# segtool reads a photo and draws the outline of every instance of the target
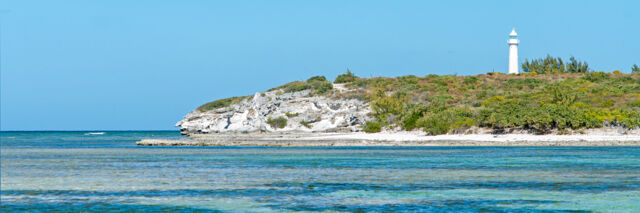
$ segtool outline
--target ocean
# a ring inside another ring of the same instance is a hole
[[[75,132],[1,132],[1,179],[0,206],[2,212],[42,211],[73,212],[260,212],[316,211],[339,212],[530,212],[640,212],[640,147],[332,147],[328,148],[272,147],[145,147],[135,146],[135,141],[145,138],[182,138],[178,131],[79,131]]]

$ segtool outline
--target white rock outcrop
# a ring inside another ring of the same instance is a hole
[[[205,112],[195,110],[189,113],[175,125],[180,127],[183,134],[194,133],[250,132],[278,132],[289,131],[312,132],[352,132],[361,131],[364,122],[370,120],[370,109],[368,103],[355,99],[333,99],[329,97],[310,95],[310,90],[306,90],[292,93],[284,93],[281,89],[257,94],[229,106]],[[284,117],[288,120],[285,128],[275,128],[267,123],[268,118]]]

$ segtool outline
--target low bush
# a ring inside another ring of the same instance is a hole
[[[445,134],[449,132],[451,124],[448,122],[441,119],[436,116],[425,116],[418,121],[418,126],[422,127],[424,131],[432,135],[436,135]]]
[[[323,76],[314,76],[310,78],[307,81],[307,83],[311,83],[317,81],[327,81],[327,79]]]
[[[381,131],[383,124],[383,122],[379,121],[367,121],[364,126],[363,129],[364,132],[369,133],[376,133]]]
[[[313,127],[309,124],[311,123],[306,122],[303,120],[298,123],[306,127],[307,128],[311,129]]]
[[[398,117],[404,110],[406,106],[406,102],[407,98],[405,93],[395,93],[388,96],[382,89],[378,89],[373,96],[370,104],[372,110],[376,113],[376,118],[382,121],[386,120],[390,117]]]
[[[422,118],[418,119],[416,126],[422,128],[426,132],[432,135],[436,135],[445,134],[450,132],[457,133],[463,133],[467,129],[473,126],[477,126],[476,117],[477,117],[476,113],[469,109],[465,108],[448,108],[444,106],[439,106],[441,107],[436,107],[425,113]]]
[[[348,69],[347,69],[346,73],[339,75],[338,75],[334,81],[334,83],[347,83],[355,81],[358,77],[354,74]]]
[[[593,72],[589,74],[584,76],[583,79],[593,82],[601,82],[601,81],[610,79],[611,77],[607,74],[603,72]]]
[[[289,93],[301,91],[309,89],[313,88],[312,87],[309,83],[305,82],[297,81],[299,82],[294,82],[290,83],[285,87],[284,92]]]
[[[471,76],[464,78],[464,83],[468,85],[475,85],[480,79],[478,77],[474,76]]]
[[[273,128],[275,129],[284,128],[287,124],[287,120],[285,117],[279,116],[281,117],[273,118],[268,118],[267,123],[268,124]]]
[[[325,79],[323,76],[316,76],[311,78],[306,81],[298,81],[292,82],[276,88],[271,89],[272,90],[279,89],[283,89],[285,93],[289,93],[302,91],[312,89],[311,94],[317,94],[321,95],[333,89],[333,84]]]
[[[331,82],[325,81],[315,81],[311,83],[311,87],[313,90],[313,94],[317,94],[321,95],[333,89],[333,85]]]
[[[640,98],[639,100],[635,100],[635,101],[629,103],[628,105],[631,107],[640,107]]]
[[[409,131],[414,129],[418,127],[418,120],[424,116],[424,114],[428,112],[429,108],[425,106],[417,105],[414,105],[410,106],[408,111],[403,115],[402,126],[404,129]]]

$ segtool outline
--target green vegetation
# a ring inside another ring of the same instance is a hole
[[[317,81],[312,83],[312,93],[315,94],[322,95],[333,89],[333,84],[330,82],[326,81],[320,82],[321,81]]]
[[[346,73],[345,73],[338,76],[336,78],[334,81],[334,83],[347,83],[355,81],[355,80],[359,78],[354,74],[348,69],[347,68]]]
[[[367,121],[364,126],[362,130],[368,133],[373,133],[380,132],[383,125],[384,124],[380,121]]]
[[[333,89],[333,84],[326,80],[325,76],[315,76],[310,78],[306,81],[296,81],[286,84],[282,86],[271,89],[269,91],[280,89],[284,90],[285,93],[289,93],[301,91],[305,90],[310,89],[312,94],[322,95]],[[281,93],[277,95],[281,95]]]
[[[280,128],[284,128],[287,124],[287,119],[284,117],[280,116],[280,117],[273,119],[275,118],[268,118],[267,123],[268,124],[273,128],[276,129]]]
[[[322,76],[315,76],[310,78],[306,81],[309,83],[311,83],[317,81],[323,82],[321,81],[327,81],[326,77]]]
[[[564,63],[561,57],[555,58],[547,54],[547,57],[543,59],[526,60],[522,65],[522,70],[527,73],[546,74],[571,73],[586,73],[590,71],[587,63],[585,62],[578,61],[572,56],[568,63]]]
[[[640,74],[640,67],[638,65],[634,64],[632,67],[632,73],[636,74]]]
[[[311,129],[312,128],[310,124],[311,123],[306,122],[303,120],[302,120],[298,123],[306,127],[307,128]]]
[[[394,78],[386,78],[382,77],[357,80],[346,85],[351,88],[364,91],[374,113],[375,120],[366,123],[362,129],[366,132],[378,132],[382,127],[401,128],[406,130],[421,129],[430,134],[465,133],[472,127],[492,128],[497,132],[520,129],[542,134],[555,130],[559,133],[589,128],[597,128],[605,126],[618,126],[626,128],[640,128],[640,75],[594,72],[592,73],[569,73],[532,75],[528,74],[516,75],[497,74],[472,76],[430,75],[422,77],[412,76],[405,76]]]
[[[290,118],[293,117],[295,117],[299,115],[299,113],[294,113],[286,112],[285,115]]]
[[[205,104],[197,108],[197,110],[203,112],[213,110],[220,108],[226,107],[234,103],[240,102],[241,101],[249,97],[250,96],[245,96],[241,97],[234,97],[223,99],[213,101]]]

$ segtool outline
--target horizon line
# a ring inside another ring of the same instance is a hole
[[[178,129],[170,129],[158,130],[154,130],[150,129],[142,130],[130,129],[132,130],[0,130],[0,132],[93,132],[97,131],[112,132],[121,132],[142,131],[181,131]]]

